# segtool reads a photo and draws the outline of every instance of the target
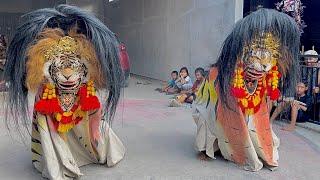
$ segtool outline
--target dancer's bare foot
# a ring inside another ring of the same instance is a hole
[[[169,105],[169,107],[179,107],[184,106],[182,104],[175,99],[172,99]]]
[[[199,152],[198,157],[199,160],[202,161],[208,161],[209,159],[209,157],[204,153],[206,152]]]

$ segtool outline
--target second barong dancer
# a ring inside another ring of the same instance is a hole
[[[280,141],[273,131],[269,121],[268,99],[277,100],[280,96],[279,80],[282,74],[284,83],[282,89],[285,94],[293,95],[298,71],[299,33],[298,28],[292,18],[285,14],[272,10],[264,9],[260,9],[237,22],[234,28],[225,40],[219,57],[217,63],[213,65],[206,80],[199,89],[194,107],[193,115],[197,128],[196,141],[195,145],[201,156],[205,155],[211,158],[215,158],[215,152],[220,150],[223,157],[228,160],[236,163],[246,170],[257,171],[261,169],[264,165],[271,169],[277,168],[279,159],[278,150]]]

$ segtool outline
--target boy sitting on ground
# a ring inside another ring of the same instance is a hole
[[[312,106],[312,98],[305,93],[308,89],[308,88],[307,84],[303,82],[299,82],[296,87],[296,100],[292,99],[284,98],[282,102],[280,102],[280,103],[273,113],[270,119],[271,122],[286,108],[290,105],[291,109],[290,115],[290,119],[291,121],[289,125],[281,129],[284,130],[289,131],[293,131],[295,128],[296,121],[298,123],[302,123],[308,121],[310,117],[310,113]]]
[[[172,71],[171,74],[171,79],[162,87],[164,88],[157,88],[156,91],[162,92],[175,91],[175,89],[177,89],[175,81],[178,79],[178,72],[176,71]]]

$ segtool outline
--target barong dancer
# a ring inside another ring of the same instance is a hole
[[[211,158],[215,158],[215,152],[220,150],[223,157],[228,160],[233,161],[247,170],[254,171],[260,170],[264,165],[269,168],[273,169],[278,166],[278,154],[279,140],[273,131],[269,121],[269,116],[268,101],[277,100],[280,96],[280,89],[283,89],[283,93],[289,96],[294,94],[298,64],[299,40],[299,30],[293,19],[287,15],[274,10],[260,9],[237,22],[234,28],[225,40],[219,57],[217,63],[213,65],[207,78],[198,91],[193,114],[194,120],[197,125],[196,143],[195,144],[198,151]],[[283,86],[279,87],[279,81],[282,76]]]
[[[78,167],[92,163],[105,164],[110,167],[116,164],[124,157],[125,149],[122,143],[110,127],[119,99],[123,75],[119,60],[118,43],[115,36],[105,25],[92,15],[74,6],[60,5],[55,8],[40,9],[29,13],[23,16],[23,22],[18,28],[9,46],[5,74],[6,80],[9,85],[7,105],[7,123],[9,128],[13,122],[14,127],[20,132],[27,128],[30,121],[28,110],[28,94],[35,94],[34,111],[32,121],[32,140],[31,145],[33,166],[45,177],[51,179],[70,179],[79,178],[82,174]]]

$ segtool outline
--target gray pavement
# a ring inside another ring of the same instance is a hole
[[[191,109],[185,108],[171,108],[167,106],[169,96],[164,95],[154,91],[155,87],[159,87],[159,81],[155,81],[132,77],[129,88],[124,90],[113,127],[114,130],[124,143],[127,149],[127,153],[124,159],[119,164],[112,168],[98,165],[89,165],[81,168],[83,174],[86,174],[80,179],[92,179],[96,180],[113,179],[125,180],[129,179],[162,180],[170,179],[177,180],[192,180],[199,179],[203,180],[216,179],[296,179],[320,179],[319,163],[320,161],[320,134],[299,127],[294,133],[281,131],[279,123],[274,125],[275,132],[281,139],[279,168],[275,171],[270,171],[265,168],[258,172],[250,172],[242,170],[238,166],[219,157],[215,160],[205,161],[199,161],[193,146],[196,127],[191,117]],[[28,141],[24,144],[15,140],[7,134],[3,122],[3,117],[1,117],[0,129],[4,129],[0,132],[0,179],[41,179],[40,175],[33,168],[31,164],[31,155]]]

